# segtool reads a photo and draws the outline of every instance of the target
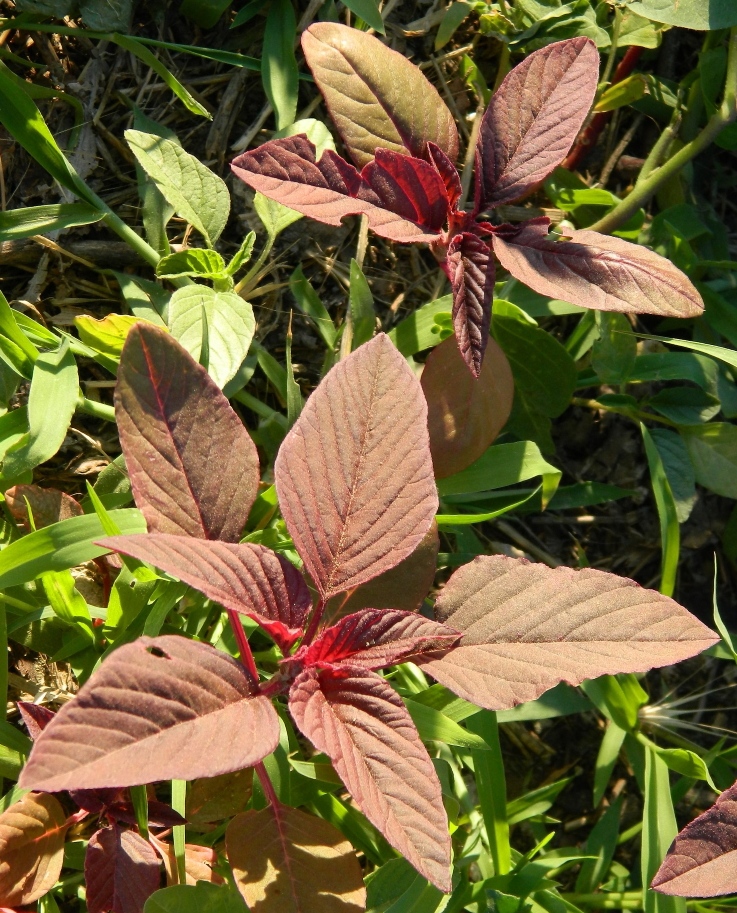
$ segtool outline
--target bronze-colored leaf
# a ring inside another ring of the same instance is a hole
[[[493,339],[489,340],[484,360],[479,377],[474,380],[461,356],[455,339],[451,336],[433,349],[427,359],[420,381],[428,404],[428,423],[431,449],[436,479],[444,478],[465,469],[483,454],[500,432],[509,417],[514,399],[514,384],[511,369],[502,349]]]
[[[327,821],[280,804],[242,813],[232,820],[226,831],[226,850],[238,888],[253,913],[361,913],[365,908],[365,890],[360,866],[350,842]]]
[[[434,142],[454,163],[458,155],[458,134],[453,116],[437,91],[417,67],[403,55],[393,51],[376,38],[356,29],[331,22],[314,23],[302,34],[302,45],[306,60],[325,99],[329,111],[351,156],[360,168],[370,161],[379,147],[418,157],[424,157],[427,143]]]
[[[135,785],[168,779],[189,779],[226,773],[252,765],[271,752],[278,742],[279,726],[276,713],[268,698],[253,695],[253,684],[237,661],[208,645],[171,634],[155,638],[143,637],[114,651],[81,689],[74,700],[65,704],[37,739],[18,783],[24,787],[53,791]]]
[[[30,529],[29,510],[33,521],[33,525],[37,529],[59,522],[74,516],[80,516],[84,513],[81,505],[69,495],[59,490],[51,488],[44,488],[37,485],[30,484],[13,486],[5,492],[6,503],[13,517]]]
[[[359,808],[384,836],[420,873],[444,892],[451,890],[450,871],[451,849],[446,815],[436,772],[404,703],[388,683],[375,673],[347,666],[332,670],[307,669],[296,679],[290,691],[289,706],[294,719],[300,729],[318,749],[326,753]]]
[[[111,826],[100,829],[90,838],[85,858],[86,901],[89,913],[142,913],[146,901],[160,886],[160,865],[158,856],[150,843],[135,831],[120,828],[116,823]]]
[[[463,698],[488,709],[500,710],[534,699],[561,681],[576,685],[586,679],[623,672],[638,672],[679,662],[713,645],[719,637],[673,600],[617,575],[591,569],[552,568],[502,556],[488,556],[475,559],[454,573],[436,602],[436,619],[466,633],[459,646],[440,658],[426,662],[423,669]]]
[[[313,394],[280,448],[275,465],[275,479],[284,520],[306,567],[324,599],[357,586],[394,567],[415,550],[432,524],[438,506],[427,432],[426,404],[418,380],[386,335],[380,334],[333,368]]]
[[[237,542],[256,495],[260,474],[258,456],[253,441],[222,393],[203,368],[164,329],[141,322],[131,329],[122,353],[115,396],[117,423],[135,498],[147,522],[149,531]]]
[[[186,809],[186,817],[189,824],[195,827],[206,827],[211,824],[233,816],[244,810],[251,796],[253,777],[253,767],[214,777],[199,778],[192,782],[188,791]]]
[[[55,796],[44,793],[29,793],[0,815],[0,904],[9,907],[30,904],[48,892],[58,880],[62,867],[64,841],[68,825],[65,813]]]

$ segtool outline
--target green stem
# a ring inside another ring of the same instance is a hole
[[[620,227],[656,194],[660,188],[696,156],[705,150],[712,143],[725,127],[737,118],[737,26],[730,30],[727,71],[723,101],[721,107],[709,120],[705,126],[695,138],[684,146],[662,165],[651,172],[642,182],[637,184],[628,197],[619,204],[609,213],[588,228],[608,234]]]
[[[489,747],[489,750],[472,750],[480,805],[488,840],[489,848],[496,876],[508,874],[511,869],[511,851],[509,839],[509,828],[506,812],[506,782],[496,713],[492,711],[482,711],[468,720],[467,724],[469,729],[482,737]]]
[[[152,247],[110,209],[98,198],[100,207],[105,213],[102,221],[125,242],[146,262],[155,267],[159,262],[160,256],[156,250]],[[87,196],[91,195],[88,190]]]
[[[249,288],[251,282],[257,275],[265,263],[273,247],[277,235],[269,235],[266,243],[260,255],[253,266],[243,278],[236,284],[234,289],[235,293],[239,293],[244,289]]]
[[[615,8],[615,18],[612,32],[611,47],[608,56],[604,72],[601,80],[601,84],[605,84],[609,83],[613,69],[618,49],[618,44],[623,16],[620,8]]]
[[[611,910],[637,910],[643,908],[641,891],[631,892],[614,892],[583,894],[573,893],[561,895],[564,901],[575,906],[586,906],[594,909]]]
[[[115,423],[115,412],[114,407],[88,399],[81,394],[78,397],[76,405],[76,411],[89,415],[95,418]]]
[[[661,165],[668,154],[673,142],[677,138],[682,118],[680,109],[675,109],[671,121],[663,131],[648,155],[640,171],[635,186],[641,185],[649,176],[653,172]]]

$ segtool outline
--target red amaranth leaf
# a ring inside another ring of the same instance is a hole
[[[338,623],[323,631],[316,641],[307,648],[303,656],[304,666],[346,663],[352,666],[375,671],[424,653],[447,649],[460,640],[460,633],[446,626],[430,620],[417,613],[385,609],[366,609],[340,619]]]
[[[54,796],[44,793],[29,793],[0,815],[0,904],[9,907],[30,904],[48,892],[58,880],[62,868],[67,821],[63,808]]]
[[[311,596],[301,574],[288,560],[263,546],[245,543],[241,544],[196,540],[185,537],[160,534],[142,534],[138,535],[112,537],[99,541],[101,546],[147,562],[190,585],[224,607],[246,614],[263,626],[283,649],[288,649],[301,633],[303,622],[312,605]]]
[[[424,158],[427,143],[434,142],[453,162],[457,159],[459,148],[458,134],[453,116],[437,91],[417,67],[403,55],[392,50],[376,38],[356,29],[330,22],[314,23],[301,37],[306,61],[325,100],[329,111],[353,160],[361,167],[372,160],[378,147]]]
[[[226,399],[204,369],[163,329],[141,322],[130,330],[121,359],[115,398],[118,427],[136,502],[147,522],[149,531],[209,539],[237,541],[256,495],[260,475],[258,457],[253,441]]]
[[[30,738],[35,741],[43,730],[54,717],[55,712],[44,706],[30,702],[18,701],[17,706],[23,720],[28,730]]]
[[[462,189],[461,180],[455,165],[451,159],[434,143],[428,143],[427,149],[429,158],[443,180],[446,188],[446,194],[449,208],[454,209],[462,193]]]
[[[501,710],[536,698],[562,680],[575,686],[587,678],[624,672],[640,672],[681,661],[713,645],[719,637],[673,600],[617,575],[591,569],[555,568],[500,556],[479,557],[454,573],[436,603],[436,619],[465,632],[460,645],[443,657],[423,664],[423,669],[460,696],[486,709]]]
[[[275,480],[282,512],[288,529],[312,579],[325,599],[366,582],[395,566],[415,550],[431,526],[438,504],[429,448],[426,405],[418,380],[386,335],[380,334],[333,368],[313,394],[281,446],[275,464]]]
[[[145,902],[160,886],[160,865],[159,858],[150,843],[133,830],[122,830],[116,825],[98,830],[90,839],[85,857],[86,901],[89,913],[142,913]]]
[[[451,848],[439,782],[430,758],[402,701],[387,682],[375,673],[346,666],[337,671],[308,669],[296,679],[290,691],[289,706],[296,723],[315,746],[330,757],[337,772],[359,808],[393,846],[426,878],[447,894],[451,889],[450,874]]]
[[[720,795],[713,806],[686,826],[676,837],[650,886],[661,893],[683,897],[704,898],[737,893],[737,783]]]
[[[167,829],[177,826],[185,825],[188,820],[165,803],[155,799],[148,799],[148,819],[149,827]],[[134,807],[132,801],[120,801],[108,805],[105,811],[109,820],[134,826],[138,823]]]
[[[687,277],[668,260],[645,247],[592,231],[566,231],[565,240],[556,241],[548,236],[549,219],[537,218],[526,222],[515,234],[494,234],[493,248],[500,262],[513,276],[539,293],[549,297],[560,298],[583,307],[599,310],[686,318],[700,315],[703,310],[702,298]]]
[[[237,887],[253,913],[362,913],[365,909],[365,891],[360,864],[349,841],[330,823],[300,810],[280,804],[242,813],[231,821],[226,831],[226,849]]]
[[[190,779],[221,774],[255,764],[274,749],[278,740],[279,726],[275,710],[267,698],[252,695],[252,684],[238,662],[210,646],[172,634],[154,638],[143,637],[114,651],[84,685],[74,700],[63,707],[38,739],[21,774],[19,785],[51,791],[137,785],[168,779]]]
[[[447,249],[447,263],[453,294],[452,318],[459,350],[473,377],[478,378],[481,370],[484,354],[488,341],[491,316],[491,299],[493,294],[495,273],[493,257],[487,244],[476,235],[466,232],[454,236]]]
[[[360,171],[330,150],[326,150],[318,162],[314,145],[304,134],[271,141],[237,157],[231,164],[232,171],[247,184],[264,195],[304,215],[327,224],[339,226],[344,216],[364,214],[374,233],[391,240],[404,242],[435,241],[444,225],[448,212],[445,184],[435,168],[427,162],[384,149],[376,149],[376,158]]]
[[[30,528],[29,519],[29,507],[33,520],[34,528],[39,529],[74,516],[81,516],[84,512],[80,504],[69,495],[59,490],[51,488],[45,488],[32,484],[12,486],[5,493],[5,501],[10,512],[15,519],[23,523],[26,528]]]
[[[482,455],[501,431],[510,415],[514,397],[514,383],[509,363],[500,346],[490,337],[479,377],[473,378],[462,358],[455,338],[450,337],[434,348],[428,357],[421,377],[421,383],[428,405],[428,424],[432,457],[436,479],[448,477],[466,468]]]
[[[587,116],[594,99],[599,75],[597,50],[592,40],[584,37],[577,37],[549,45],[533,53],[510,71],[492,97],[482,122],[478,145],[480,160],[477,178],[481,183],[481,208],[499,205],[520,198],[551,173],[565,158]]]

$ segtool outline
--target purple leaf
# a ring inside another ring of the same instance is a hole
[[[123,790],[118,788],[107,788],[109,789],[90,790],[82,789],[69,791],[69,796],[80,808],[92,814],[99,814],[107,807],[116,802],[123,795]]]
[[[466,468],[482,455],[504,427],[510,414],[514,398],[514,383],[509,363],[503,351],[493,338],[489,340],[483,364],[478,379],[472,376],[462,358],[455,338],[450,337],[434,348],[426,360],[420,382],[428,404],[428,424],[432,457],[436,479],[448,477]]]
[[[55,713],[46,707],[32,702],[18,701],[17,706],[23,720],[28,730],[29,735],[34,742],[43,730],[54,717]]]
[[[428,156],[431,162],[434,166],[443,180],[446,190],[446,195],[449,208],[454,209],[462,193],[462,187],[460,177],[454,164],[443,151],[435,143],[428,143]]]
[[[575,686],[587,678],[624,672],[640,672],[685,660],[717,642],[719,637],[673,600],[624,578],[596,570],[546,566],[500,556],[479,557],[454,573],[436,603],[436,619],[466,633],[459,646],[443,657],[423,664],[424,670],[459,695],[480,706],[496,711],[536,698],[562,680]]]
[[[331,150],[326,150],[318,162],[314,145],[304,134],[268,142],[236,158],[231,165],[233,172],[247,184],[264,195],[304,215],[333,226],[339,226],[344,216],[365,214],[371,229],[380,236],[400,242],[435,241],[447,219],[448,206],[444,182],[434,167],[427,162],[384,149],[376,149],[376,159],[365,166],[361,173]]]
[[[686,826],[676,837],[652,882],[651,887],[664,894],[686,897],[702,898],[737,893],[737,783],[720,795],[714,805]]]
[[[260,476],[258,457],[253,441],[228,402],[204,369],[164,330],[146,323],[138,323],[129,333],[122,354],[115,397],[117,423],[135,498],[151,531],[207,539],[238,540],[256,494]]]
[[[669,261],[645,247],[590,231],[566,231],[566,240],[555,241],[547,235],[549,222],[546,218],[536,218],[525,223],[523,227],[508,236],[501,232],[494,235],[493,248],[503,267],[515,277],[538,293],[592,309],[630,313],[645,313],[683,318],[698,316],[704,311],[701,296],[686,276]]]
[[[275,481],[285,522],[306,567],[324,599],[357,586],[394,567],[415,550],[431,526],[438,504],[429,448],[426,405],[418,380],[386,335],[380,334],[334,367],[313,394],[280,448],[275,465]]]
[[[491,99],[482,122],[479,139],[480,166],[477,170],[477,180],[481,182],[481,207],[486,208],[515,200],[523,196],[548,175],[562,162],[573,143],[593,103],[598,81],[598,54],[594,44],[589,38],[577,37],[549,45],[533,53],[511,70]]]
[[[304,620],[312,605],[311,596],[301,574],[288,560],[263,546],[245,543],[241,544],[194,540],[186,537],[160,534],[137,535],[113,537],[99,541],[101,546],[147,562],[190,585],[224,607],[248,615],[264,627],[274,638],[282,650],[287,650],[300,635]]]
[[[401,700],[386,681],[374,673],[357,668],[344,667],[338,671],[307,669],[295,681],[290,692],[289,706],[297,725],[316,747],[328,755],[359,809],[380,831],[392,846],[426,878],[447,894],[450,890],[450,841],[440,787],[433,765]]]
[[[165,803],[155,799],[148,799],[148,822],[150,827],[167,829],[186,824],[187,820]],[[106,810],[106,815],[109,820],[134,825],[138,823],[133,803],[129,801],[121,801],[109,805]]]
[[[380,669],[403,661],[420,654],[447,649],[457,643],[461,636],[459,632],[425,618],[417,613],[383,609],[366,609],[343,618],[336,624],[322,632],[318,639],[306,649],[303,658],[304,666],[346,663],[352,666],[370,670]]]
[[[302,34],[302,45],[306,60],[326,101],[328,109],[353,160],[361,167],[371,160],[379,147],[424,158],[427,144],[432,141],[453,161],[457,160],[459,146],[457,130],[453,116],[437,91],[417,67],[403,55],[390,49],[376,38],[356,29],[330,22],[315,23]]]
[[[98,830],[90,839],[85,858],[86,901],[89,913],[142,913],[145,902],[160,886],[160,864],[158,855],[148,841],[132,830],[122,830],[116,825]]]
[[[143,637],[114,651],[83,687],[73,702],[65,704],[35,743],[18,783],[24,787],[53,791],[135,785],[168,779],[191,779],[225,773],[255,764],[274,749],[278,740],[278,718],[268,698],[252,695],[252,684],[237,661],[205,644],[170,635],[153,638]]]
[[[489,337],[491,310],[490,302],[493,294],[495,273],[493,257],[487,244],[476,235],[466,232],[454,236],[448,248],[447,255],[447,265],[453,293],[452,317],[458,346],[463,359],[474,377],[478,379]]]

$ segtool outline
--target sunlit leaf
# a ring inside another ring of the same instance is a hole
[[[74,701],[64,705],[36,742],[20,778],[27,789],[37,787],[52,791],[81,788],[86,789],[143,784],[166,779],[190,779],[221,774],[251,766],[273,750],[279,738],[278,719],[269,699],[253,696],[253,685],[239,663],[208,645],[172,635],[155,638],[141,638],[114,651],[81,689]]]
[[[495,271],[493,258],[487,244],[474,234],[466,232],[453,238],[447,250],[447,266],[453,291],[453,306],[452,315],[455,334],[460,352],[474,379],[479,376],[488,340],[491,317],[491,299],[493,294]]]
[[[354,161],[361,167],[371,160],[379,147],[422,158],[428,141],[435,142],[454,162],[458,155],[458,136],[454,118],[436,90],[417,67],[403,55],[393,51],[377,39],[361,31],[330,22],[314,23],[302,35],[302,45],[306,60],[326,101],[328,109]]]
[[[424,670],[465,699],[489,709],[504,709],[535,698],[562,680],[575,685],[588,678],[620,672],[640,672],[681,661],[704,650],[717,641],[717,636],[677,603],[630,580],[592,569],[552,568],[502,556],[480,557],[455,572],[436,603],[436,619],[466,633],[459,646],[442,658],[424,663]]]
[[[345,668],[334,672],[307,670],[297,678],[290,692],[289,706],[297,725],[316,747],[327,754],[360,810],[381,832],[388,841],[425,877],[442,890],[450,892],[450,840],[437,775],[404,704],[387,682],[374,673],[358,669]]]
[[[237,886],[253,913],[361,913],[365,908],[365,892],[361,870],[354,849],[342,833],[326,821],[294,808],[279,804],[269,806],[259,811],[251,810],[239,815],[230,822],[226,832],[226,848]]]
[[[129,334],[121,361],[116,392],[116,415],[122,445],[135,496],[151,531],[233,541],[238,539],[256,494],[259,478],[258,456],[251,438],[208,373],[166,332],[152,325],[138,324]]]
[[[411,369],[383,333],[335,366],[309,400],[281,447],[275,465],[275,479],[284,518],[305,565],[324,598],[362,584],[397,565],[414,551],[429,529],[437,508],[437,496],[433,480],[424,395]]]

